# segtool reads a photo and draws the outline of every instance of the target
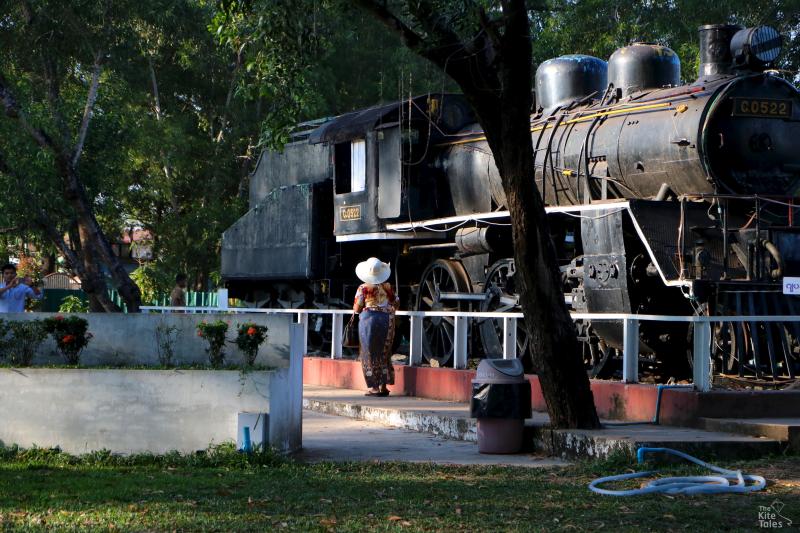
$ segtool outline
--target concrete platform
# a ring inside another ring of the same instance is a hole
[[[700,417],[723,418],[800,417],[800,390],[764,391],[734,391],[716,390],[704,393],[683,387],[662,389],[658,416],[662,424],[690,427],[703,427],[697,422]],[[469,402],[475,371],[401,365],[395,364],[395,384],[389,387],[393,394],[456,402]],[[632,421],[652,421],[655,415],[659,388],[652,384],[628,384],[611,380],[590,380],[598,415],[609,420]],[[304,384],[349,389],[361,389],[366,387],[359,361],[305,356],[303,378]],[[527,375],[531,387],[531,401],[534,411],[546,412],[546,406],[537,375]]]
[[[338,416],[327,415],[307,410],[303,414],[303,450],[295,456],[301,460],[310,462],[327,461],[341,462],[360,461],[391,461],[440,464],[526,467],[543,467],[562,466],[569,463],[559,459],[533,454],[501,455],[486,455],[478,453],[476,444],[459,440],[446,439],[425,433],[387,427],[382,424]]]
[[[776,439],[717,431],[646,424],[616,425],[606,420],[606,429],[593,431],[581,430],[551,430],[548,426],[549,420],[546,414],[534,412],[534,417],[526,422],[526,439],[531,449],[561,458],[603,458],[619,453],[633,456],[640,446],[670,447],[708,458],[750,458],[781,451],[785,445]],[[399,396],[385,398],[365,397],[363,391],[306,385],[304,389],[304,408],[316,412],[364,420],[388,426],[426,433],[450,439],[475,442],[477,438],[474,419],[469,418],[468,404]]]
[[[704,417],[700,419],[702,428],[713,431],[721,431],[769,438],[787,443],[790,450],[800,453],[800,418],[752,418],[748,419],[738,418],[712,418]]]

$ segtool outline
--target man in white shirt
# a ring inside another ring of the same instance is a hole
[[[27,298],[41,299],[44,293],[37,287],[32,287],[32,280],[29,278],[17,278],[16,267],[12,264],[7,264],[2,267],[2,282],[0,282],[0,313],[20,313],[25,311],[25,303]]]

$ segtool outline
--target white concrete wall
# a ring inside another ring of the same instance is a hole
[[[59,446],[66,452],[75,454],[104,449],[119,453],[153,452],[160,453],[176,450],[187,453],[207,448],[211,444],[236,441],[238,412],[268,412],[268,442],[280,451],[294,451],[300,447],[300,424],[292,422],[287,406],[289,369],[243,373],[237,371],[163,370],[2,368],[0,373],[0,442],[5,445],[52,447]]]
[[[267,438],[271,447],[283,452],[298,451],[302,444],[302,368],[304,325],[291,323],[291,316],[258,317],[271,328],[267,349],[259,353],[259,362],[278,363],[280,367],[270,371],[205,370],[0,368],[0,445],[60,447],[67,452],[76,454],[105,449],[118,453],[163,453],[174,450],[187,453],[225,442],[236,442],[238,412],[267,413]],[[141,315],[88,315],[91,331],[101,340],[85,355],[94,364],[130,362],[137,364],[157,364],[153,336],[150,329],[160,317],[194,330],[201,317],[189,315],[168,315],[164,317]],[[202,343],[187,343],[179,353],[182,361],[205,361]],[[114,349],[111,358],[102,349]],[[29,319],[35,315],[27,314],[19,317]]]
[[[276,367],[287,367],[289,357],[289,333],[290,315],[269,315],[261,313],[245,314],[189,314],[179,313],[155,314],[88,313],[77,314],[89,321],[89,330],[94,336],[81,354],[81,366],[159,366],[158,349],[155,333],[158,324],[174,325],[178,327],[175,345],[175,364],[205,364],[209,361],[206,353],[207,341],[197,336],[197,324],[204,320],[209,322],[221,319],[230,322],[227,338],[230,342],[235,339],[237,323],[254,322],[268,327],[268,337],[265,343],[261,346],[255,364]],[[55,343],[49,336],[37,353],[34,364],[64,364],[63,360],[56,348]],[[10,313],[0,315],[3,320],[24,320],[41,319],[63,313]],[[241,365],[244,356],[233,342],[226,344],[226,364]]]

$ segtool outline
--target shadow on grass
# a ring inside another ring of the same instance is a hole
[[[529,530],[572,529],[655,530],[687,527],[699,531],[756,527],[758,507],[778,498],[785,504],[784,515],[800,519],[800,499],[797,494],[775,487],[765,493],[743,496],[665,498],[658,496],[618,499],[590,494],[586,484],[595,477],[623,472],[634,465],[618,459],[551,469],[492,467],[461,467],[390,463],[303,464],[278,456],[243,456],[226,447],[195,456],[168,455],[123,457],[100,453],[76,458],[56,451],[30,450],[4,451],[0,457],[0,526],[28,529],[60,528],[105,529],[112,526],[123,529],[254,530],[274,529],[358,531],[382,529],[434,529]]]

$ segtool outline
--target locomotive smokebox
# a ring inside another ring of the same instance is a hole
[[[607,63],[601,59],[586,55],[565,55],[545,61],[538,66],[536,73],[535,80],[538,105],[546,110],[594,95],[598,99],[607,88]]]
[[[680,85],[680,61],[676,53],[668,47],[654,44],[635,43],[629,46],[618,49],[611,56],[608,63],[608,72],[609,82],[613,84],[615,88],[622,90],[624,96],[643,90],[677,86]]]
[[[739,25],[717,24],[700,26],[699,30],[700,48],[700,63],[698,75],[698,79],[703,79],[719,75],[731,73],[733,65],[733,56],[731,52],[731,41],[734,35],[743,28]]]

